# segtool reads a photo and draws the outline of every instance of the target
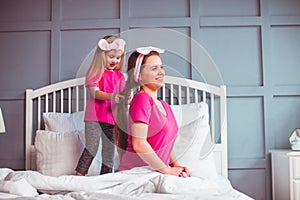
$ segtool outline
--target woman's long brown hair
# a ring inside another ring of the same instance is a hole
[[[126,84],[124,89],[121,94],[125,97],[117,106],[116,118],[115,133],[115,142],[117,146],[119,148],[119,152],[122,156],[122,154],[126,149],[128,145],[128,118],[129,98],[139,90],[139,83],[135,82],[134,79],[134,70],[136,63],[137,58],[140,54],[136,51],[132,53],[128,59],[127,78]],[[159,57],[159,53],[155,51],[151,51],[148,55],[145,55],[142,62],[141,70],[141,72],[143,68],[143,64],[146,62],[147,58],[153,55],[158,55]]]

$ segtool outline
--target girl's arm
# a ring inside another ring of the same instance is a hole
[[[176,166],[172,166],[170,167],[165,164],[157,155],[153,149],[147,141],[148,125],[144,123],[137,122],[132,125],[132,140],[133,148],[138,155],[139,155],[142,160],[154,169],[159,172],[165,174],[169,174],[177,176],[179,176],[183,170],[184,169]]]
[[[124,97],[123,96],[119,94],[111,93],[104,92],[99,89],[100,88],[96,86],[92,86],[88,88],[90,89],[89,90],[91,94],[93,97],[94,98],[100,100],[112,100],[118,103],[121,100],[119,99]]]

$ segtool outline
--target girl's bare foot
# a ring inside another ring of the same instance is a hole
[[[76,176],[85,176],[79,172],[76,172]]]

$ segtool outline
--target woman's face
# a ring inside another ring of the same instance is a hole
[[[160,56],[156,55],[152,55],[147,58],[140,73],[139,80],[141,84],[142,85],[147,87],[153,90],[158,90],[163,84],[165,74]]]

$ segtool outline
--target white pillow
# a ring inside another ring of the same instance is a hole
[[[212,152],[213,144],[210,133],[210,127],[208,122],[209,116],[208,109],[208,105],[205,103],[200,103],[199,105],[195,104],[186,105],[186,107],[182,107],[181,112],[184,113],[184,116],[196,116],[193,120],[190,118],[182,121],[183,126],[180,127],[178,135],[174,147],[174,151],[178,160],[180,164],[188,166],[191,171],[192,176],[203,178],[213,179],[217,177],[217,170],[215,164],[214,156]],[[199,108],[195,110],[195,106]],[[185,108],[189,108],[186,111]]]
[[[174,114],[179,127],[181,127],[188,124],[192,122],[200,117],[202,118],[202,121],[199,123],[205,124],[209,124],[209,118],[208,107],[207,103],[201,102],[199,103],[195,103],[180,105],[171,105],[171,108]]]
[[[0,180],[4,180],[5,178],[9,173],[13,172],[13,170],[9,168],[0,168]]]
[[[85,126],[84,125],[84,120],[85,112],[83,111],[79,111],[81,112],[76,112],[71,114],[72,116],[73,123],[75,127],[75,130],[79,131],[83,131]]]
[[[34,197],[38,195],[37,189],[35,188],[26,181],[24,178],[19,180],[13,181],[8,181],[0,180],[0,192],[2,192],[19,195],[23,197]]]
[[[39,130],[36,132],[35,143],[35,147],[37,155],[37,171],[45,175],[53,176],[68,175],[75,175],[75,169],[84,147],[84,145],[81,140],[81,136],[82,132],[71,132],[67,133]]]
[[[43,113],[43,118],[45,126],[45,130],[59,132],[64,132],[83,131],[84,129],[84,111],[79,111],[81,112],[69,113],[59,113],[51,112]]]

